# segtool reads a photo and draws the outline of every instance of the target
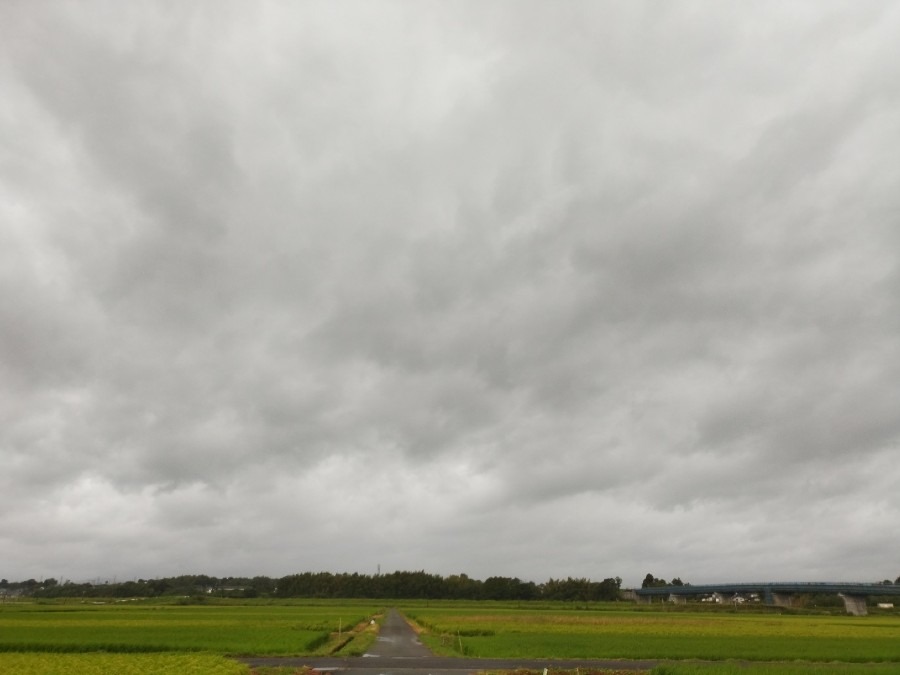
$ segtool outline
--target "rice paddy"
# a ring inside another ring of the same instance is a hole
[[[650,612],[625,609],[566,611],[494,608],[436,606],[414,608],[407,613],[424,628],[423,640],[437,652],[479,657],[532,658],[597,658],[789,661],[900,662],[900,617],[893,615],[858,617],[829,615],[749,614],[714,612]]]
[[[201,651],[225,654],[283,655],[328,653],[340,647],[353,627],[371,618],[378,610],[377,606],[343,603],[305,605],[282,605],[240,604],[207,606],[201,605],[132,604],[122,605],[17,604],[0,606],[0,652],[108,652],[119,653],[196,652]]]
[[[852,675],[900,672],[900,613],[879,614],[862,617],[769,612],[653,611],[611,602],[579,607],[564,603],[406,602],[398,606],[421,629],[420,639],[438,654],[492,658],[613,659],[670,660],[681,662],[657,666],[652,675],[798,675],[802,673]],[[58,673],[207,673],[226,675],[250,675],[255,671],[227,657],[242,655],[360,655],[375,636],[371,620],[384,608],[363,601],[229,602],[190,605],[176,602],[137,601],[128,603],[13,603],[0,605],[0,672],[53,674]]]

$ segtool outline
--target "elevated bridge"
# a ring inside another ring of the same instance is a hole
[[[870,596],[896,596],[900,599],[900,585],[889,585],[870,583],[836,582],[762,582],[760,583],[734,583],[678,586],[664,586],[635,589],[633,593],[638,603],[651,603],[656,596],[675,602],[685,602],[689,596],[713,596],[725,601],[727,596],[745,596],[756,593],[766,605],[792,607],[792,596],[799,594],[835,594],[842,598],[845,608],[850,615],[867,615],[866,598]]]

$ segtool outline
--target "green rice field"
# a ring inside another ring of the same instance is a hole
[[[651,675],[799,675],[803,673],[849,675],[900,673],[900,613],[859,617],[768,612],[678,611],[652,610],[619,603],[600,603],[578,607],[566,603],[430,602],[398,602],[400,609],[422,629],[421,639],[437,653],[458,656],[521,658],[572,658],[674,660],[683,662],[658,666]],[[0,673],[173,673],[252,674],[250,668],[227,657],[238,655],[360,655],[376,636],[369,621],[384,610],[379,605],[362,601],[255,601],[185,604],[172,600],[98,604],[74,602],[44,603],[27,602],[0,604]],[[257,672],[286,674],[290,669]]]
[[[54,653],[1,653],[0,658],[0,672],[18,675],[70,675],[76,673],[80,675],[108,675],[112,673],[119,675],[247,675],[249,669],[245,666],[222,656],[206,654],[119,654],[97,653],[64,654]]]
[[[336,647],[337,634],[369,619],[380,610],[377,606],[334,602],[308,605],[293,604],[277,605],[250,604],[212,605],[144,604],[136,603],[105,605],[79,604],[16,604],[0,605],[0,652],[106,652],[131,653],[204,651],[222,654],[284,655],[327,653]]]
[[[898,671],[896,664],[841,664],[833,663],[821,664],[799,663],[788,663],[784,664],[690,664],[662,665],[650,671],[649,675],[895,675]]]
[[[640,611],[619,608],[563,611],[502,607],[435,605],[411,608],[406,614],[425,629],[422,640],[437,652],[478,657],[550,658],[698,659],[702,660],[892,662],[900,673],[900,616],[884,615],[862,617],[765,613],[752,613]]]

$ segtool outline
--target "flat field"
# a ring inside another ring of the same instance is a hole
[[[649,675],[896,675],[897,669],[896,664],[821,664],[799,663],[771,664],[689,664],[661,665],[650,671]]]
[[[614,603],[579,606],[564,603],[428,602],[401,602],[393,603],[423,628],[422,638],[435,652],[459,656],[523,658],[608,658],[718,661],[717,665],[686,662],[656,667],[651,675],[799,675],[804,674],[877,675],[900,672],[900,614],[861,617],[693,610],[667,611]],[[225,658],[229,655],[360,654],[375,636],[368,621],[383,610],[381,605],[362,601],[228,602],[194,605],[145,601],[97,605],[68,602],[0,604],[0,673],[33,673],[199,673],[248,675],[248,667]]]
[[[183,652],[205,651],[221,654],[286,655],[326,653],[334,650],[353,627],[369,619],[379,611],[379,606],[342,602],[303,604],[253,604],[185,605],[135,602],[100,605],[86,604],[0,604],[0,652],[110,652],[114,653]]]
[[[249,671],[246,666],[222,656],[206,654],[167,654],[51,653],[0,653],[0,672],[18,675],[108,675],[112,673],[119,675],[247,675]]]
[[[644,611],[612,604],[589,609],[531,608],[524,603],[519,607],[479,604],[433,604],[407,607],[406,614],[424,628],[423,641],[439,653],[478,657],[551,658],[699,659],[704,660],[890,662],[900,671],[900,615],[875,615],[863,617],[795,614],[688,611]]]

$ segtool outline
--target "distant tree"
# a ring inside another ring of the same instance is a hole
[[[478,597],[481,591],[481,582],[473,579],[470,579],[467,574],[463,573],[458,575],[451,575],[444,579],[444,587],[447,597],[455,599],[474,599]]]
[[[671,585],[676,586],[683,586],[685,585],[679,577],[672,578]]]
[[[642,583],[642,588],[665,586],[669,584],[662,578],[655,578],[652,574],[648,573],[645,577]]]
[[[535,582],[523,582],[519,578],[497,577],[490,577],[483,582],[482,591],[482,597],[485,599],[500,600],[529,600],[537,597],[538,590]]]
[[[576,601],[609,601],[618,599],[621,578],[608,578],[600,582],[594,582],[584,578],[569,578],[564,580],[550,579],[539,587],[539,595],[542,599],[551,600]]]
[[[596,588],[596,596],[592,599],[612,601],[618,599],[622,580],[618,577],[613,578],[605,578],[602,582],[595,584]]]
[[[112,591],[112,595],[115,597],[139,597],[147,594],[147,585],[133,581],[127,581],[117,584],[116,586]]]
[[[898,576],[894,583],[900,585],[900,576]]]
[[[275,587],[275,581],[267,576],[257,576],[252,578],[249,585],[258,593],[265,594],[269,594],[273,592]]]
[[[147,585],[151,595],[157,596],[166,594],[170,591],[171,585],[168,579],[162,578],[164,579],[154,579],[147,582]]]
[[[201,574],[202,575],[196,575],[193,579],[193,584],[197,587],[201,589],[211,588],[215,588],[218,584],[218,578],[209,576]]]
[[[0,580],[0,588],[8,588],[9,584],[8,580],[4,578]]]
[[[32,578],[25,581],[0,580],[0,588],[22,589],[26,594],[39,598],[74,597],[149,597],[173,595],[205,600],[210,590],[223,597],[390,598],[534,600],[543,598],[586,602],[618,600],[622,581],[620,577],[610,578],[597,582],[584,578],[551,579],[547,584],[540,585],[517,578],[491,577],[484,581],[473,579],[464,574],[445,577],[420,571],[400,571],[372,576],[356,573],[305,572],[277,579],[261,576],[251,578],[239,577],[218,578],[205,575],[189,575],[152,579],[138,579],[121,582],[113,580],[79,583],[49,578],[40,582]],[[654,585],[665,584],[664,580],[652,578]]]

